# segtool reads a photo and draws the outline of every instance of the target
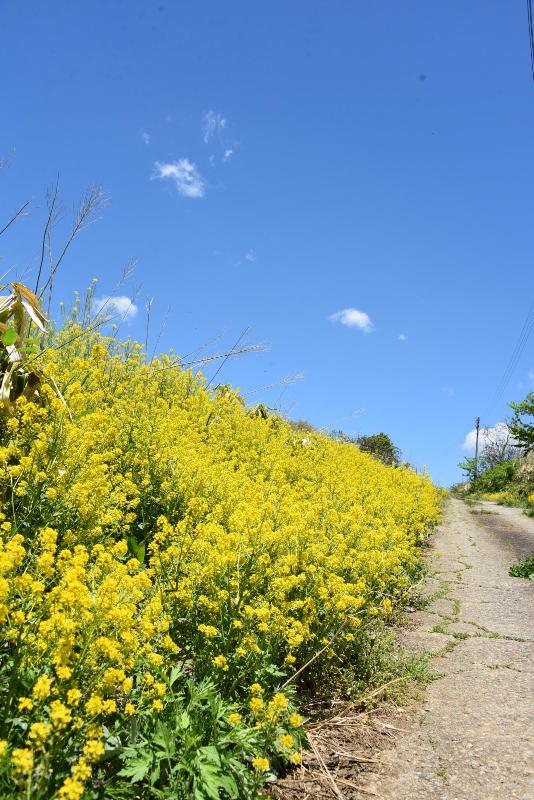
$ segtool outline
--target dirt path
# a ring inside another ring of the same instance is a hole
[[[384,800],[534,800],[534,582],[507,576],[510,564],[534,552],[534,522],[515,509],[505,509],[486,503],[470,508],[460,500],[449,500],[443,523],[434,536],[430,559],[430,574],[427,590],[432,599],[426,611],[414,614],[414,630],[407,634],[409,644],[437,650],[432,667],[443,675],[431,684],[393,748],[383,752],[376,772],[366,775],[361,784],[365,794],[373,793]]]

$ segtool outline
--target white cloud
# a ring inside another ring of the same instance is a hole
[[[528,373],[528,377],[529,381],[534,381],[534,370],[529,370]]]
[[[447,396],[452,397],[456,396],[456,393],[454,387],[450,386],[444,386],[443,391]]]
[[[186,197],[195,198],[200,198],[204,196],[205,192],[205,183],[198,170],[195,164],[191,162],[186,158],[181,158],[177,162],[169,163],[155,162],[155,171],[151,179],[173,179],[180,194]]]
[[[256,261],[256,257],[255,253],[253,249],[249,249],[245,254],[244,259],[247,261],[252,263]]]
[[[399,334],[398,339],[399,341],[406,342],[407,341],[407,337],[404,333],[400,333],[402,334]]]
[[[233,149],[225,149],[222,160],[224,164],[225,163],[230,160],[231,156],[233,155],[234,151]]]
[[[362,330],[366,333],[370,333],[375,328],[368,314],[362,311],[352,308],[348,308],[336,312],[330,316],[330,319],[335,322],[339,322],[348,327],[356,327]]]
[[[222,115],[211,110],[203,114],[202,123],[203,140],[207,145],[213,138],[219,138],[226,127],[227,121]]]
[[[144,131],[141,135],[141,138],[143,142],[145,145],[149,145],[151,142],[151,136],[149,133],[145,132]]]
[[[138,308],[130,297],[126,296],[103,296],[105,297],[93,299],[93,311],[94,315],[103,314],[107,316],[117,316],[123,321],[129,321],[135,317],[138,311]]]
[[[509,429],[505,422],[498,422],[494,427],[486,428],[480,428],[479,435],[479,452],[480,454],[483,450],[488,438],[493,441],[501,441],[506,439],[509,435]],[[461,448],[467,451],[474,452],[476,447],[476,429],[472,429],[466,436]]]

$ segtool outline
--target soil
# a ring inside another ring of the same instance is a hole
[[[443,522],[433,536],[427,556],[428,575],[424,590],[429,602],[424,610],[409,614],[410,625],[399,633],[403,645],[411,649],[432,650],[431,667],[438,675],[424,692],[424,700],[408,701],[404,707],[384,707],[363,713],[340,709],[331,721],[310,728],[314,751],[304,754],[303,766],[274,786],[273,795],[284,800],[310,800],[323,797],[344,800],[371,797],[394,800],[534,800],[534,581],[508,576],[510,564],[534,553],[534,521],[518,510],[481,502],[472,507],[452,497],[447,503]]]

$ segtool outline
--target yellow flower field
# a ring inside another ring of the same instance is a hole
[[[333,653],[350,662],[361,631],[373,617],[388,616],[405,594],[418,561],[418,546],[438,517],[441,497],[428,478],[405,468],[388,468],[349,444],[341,444],[317,433],[298,433],[279,417],[254,413],[229,386],[206,391],[202,378],[182,369],[169,355],[147,364],[141,346],[66,327],[39,359],[39,367],[58,385],[67,405],[51,385],[44,386],[42,405],[19,398],[15,413],[0,420],[0,629],[0,794],[1,798],[253,797],[276,763],[299,763],[300,724],[297,695],[281,685],[341,631],[314,666],[325,670]],[[191,731],[212,713],[222,744],[214,753],[209,733],[202,728],[197,745],[190,744]]]

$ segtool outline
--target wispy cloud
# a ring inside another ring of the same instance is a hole
[[[227,125],[227,120],[219,113],[210,110],[205,112],[202,119],[202,129],[203,139],[206,144],[216,138],[220,138]]]
[[[444,387],[443,386],[443,391],[446,395],[450,397],[454,397],[456,396],[456,392],[453,386],[448,385]]]
[[[367,333],[373,332],[374,326],[370,318],[367,313],[353,308],[348,308],[336,312],[329,317],[333,322],[338,322],[347,327],[355,327]]]
[[[252,263],[256,261],[256,255],[253,249],[250,249],[245,253],[244,260]]]
[[[228,162],[232,156],[235,150],[231,149],[225,149],[222,160],[224,164],[225,163]]]
[[[398,337],[398,340],[402,342],[406,342],[407,341],[407,337],[404,333],[400,333]]]
[[[170,179],[174,181],[179,192],[182,196],[192,198],[200,198],[204,196],[205,192],[205,183],[195,164],[190,161],[186,158],[182,158],[176,162],[169,163],[155,162],[155,171],[151,179]]]
[[[93,299],[93,312],[95,315],[102,314],[109,316],[117,316],[123,321],[129,321],[137,315],[138,308],[130,297],[126,296],[103,296],[105,297]]]
[[[528,377],[529,381],[534,381],[534,370],[529,370],[528,373]]]
[[[141,138],[142,142],[146,145],[149,145],[151,142],[151,136],[150,134],[146,132],[142,132],[141,134]]]

